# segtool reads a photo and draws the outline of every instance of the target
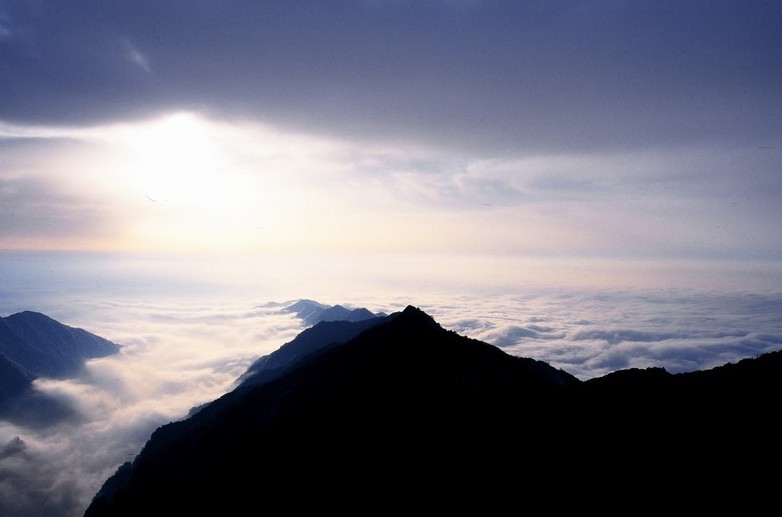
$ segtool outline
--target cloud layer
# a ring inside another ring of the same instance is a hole
[[[4,58],[8,75],[0,93],[4,99],[0,119],[72,123],[78,121],[145,116],[174,108],[197,108],[265,118],[274,123],[353,135],[401,136],[475,148],[586,151],[657,146],[737,137],[750,141],[769,131],[778,134],[781,38],[777,29],[782,11],[770,2],[658,2],[651,4],[561,2],[554,6],[547,2],[382,2],[348,1],[297,4],[238,1],[173,4],[146,1],[112,10],[97,1],[42,3],[10,2],[0,12]]]
[[[412,304],[425,310],[447,329],[497,345],[510,354],[537,358],[586,380],[622,368],[660,366],[674,373],[717,366],[782,348],[782,324],[777,317],[782,306],[780,293],[716,292],[688,289],[629,289],[509,284],[503,280],[453,283],[447,269],[441,278],[411,274],[410,261],[399,270],[387,267],[365,270],[346,263],[342,279],[313,270],[261,266],[266,283],[248,275],[243,292],[229,284],[222,292],[200,274],[192,274],[189,287],[185,276],[165,278],[170,265],[145,261],[120,268],[111,258],[87,260],[81,272],[72,257],[69,279],[58,257],[27,255],[26,264],[41,261],[37,270],[22,270],[17,280],[28,289],[0,290],[0,308],[5,316],[23,308],[42,311],[67,324],[79,326],[122,345],[120,355],[91,361],[82,375],[70,380],[36,380],[37,393],[59,402],[62,418],[50,418],[35,425],[0,421],[0,514],[79,516],[103,481],[123,462],[133,458],[157,426],[184,417],[191,408],[223,394],[255,358],[278,348],[302,330],[302,322],[278,310],[293,291],[328,304],[341,304],[390,313]],[[287,281],[273,277],[288,274]]]
[[[190,305],[185,301],[169,306],[81,301],[80,315],[94,314],[92,331],[108,336],[123,347],[119,355],[89,362],[83,374],[70,380],[38,379],[35,386],[40,395],[52,398],[71,409],[70,418],[5,422],[0,421],[0,514],[26,516],[58,515],[65,517],[78,517],[100,486],[122,462],[132,460],[157,426],[184,417],[190,408],[215,399],[225,392],[254,359],[277,348],[301,331],[300,322],[274,310],[238,305],[213,307]]]
[[[782,7],[772,2],[692,2],[620,3],[477,1],[414,1],[258,2],[247,1],[167,3],[144,0],[118,9],[97,1],[7,2],[0,6],[0,55],[6,79],[0,87],[0,193],[6,225],[0,226],[0,246],[15,248],[174,250],[424,252],[642,258],[779,260],[782,178],[782,94]]]

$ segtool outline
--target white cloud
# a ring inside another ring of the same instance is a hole
[[[143,71],[150,74],[152,71],[148,57],[140,52],[136,46],[129,40],[123,40],[123,45],[126,59],[128,60]]]
[[[719,149],[695,146],[630,153],[626,151],[552,155],[478,156],[419,145],[351,140],[288,132],[254,121],[211,118],[192,112],[180,112],[146,120],[80,128],[4,125],[0,131],[8,140],[38,140],[35,149],[0,148],[6,164],[0,171],[0,180],[6,187],[4,244],[9,247],[41,247],[45,236],[53,246],[76,246],[108,249],[201,251],[436,252],[526,254],[553,256],[675,258],[778,258],[782,235],[773,224],[781,215],[774,195],[781,187],[774,154],[746,148]],[[9,187],[37,184],[45,211],[22,192],[10,192]]]
[[[246,278],[248,290],[182,292],[178,296],[165,283],[138,293],[107,284],[102,291],[72,292],[67,283],[48,293],[39,287],[11,297],[0,296],[0,307],[6,315],[21,305],[43,311],[68,324],[74,324],[124,345],[121,354],[89,362],[83,374],[71,380],[38,380],[37,389],[76,408],[82,420],[68,419],[39,431],[0,422],[0,493],[17,495],[2,502],[9,513],[42,504],[52,513],[66,517],[79,515],[92,495],[119,464],[134,457],[156,426],[183,417],[192,406],[212,400],[227,390],[255,357],[273,351],[301,331],[301,323],[290,315],[276,312],[295,290],[324,303],[366,307],[374,311],[393,312],[413,303],[433,316],[443,327],[502,347],[507,353],[539,359],[584,379],[601,375],[618,368],[660,366],[675,372],[710,367],[782,348],[781,297],[778,293],[757,294],[652,288],[630,290],[588,287],[554,288],[526,282],[470,282],[467,277],[458,285],[436,277],[425,280],[429,265],[464,270],[471,262],[447,264],[434,260],[404,262],[405,277],[390,267],[393,260],[364,272],[353,263],[343,264],[345,271],[333,277],[319,270],[305,274],[306,268],[285,273],[304,282],[288,284],[288,291]],[[267,263],[256,264],[267,276],[284,274]],[[114,271],[137,279],[138,271],[124,267]],[[145,274],[151,275],[150,262],[143,262]],[[417,266],[423,276],[408,275]],[[339,285],[350,276],[357,282]],[[91,273],[102,275],[92,262]],[[78,283],[89,282],[88,277],[79,277]],[[170,267],[162,261],[156,267]]]
[[[82,305],[73,316],[82,319],[91,313],[87,328],[124,346],[119,355],[90,361],[82,375],[70,380],[38,379],[35,384],[37,391],[65,402],[82,416],[78,421],[67,421],[39,430],[0,423],[0,492],[8,495],[0,505],[0,513],[16,514],[26,509],[36,509],[65,517],[80,515],[91,497],[118,465],[134,456],[156,427],[185,416],[190,408],[215,399],[229,389],[254,359],[277,348],[301,330],[301,322],[286,314],[277,314],[275,309],[264,309],[242,304],[216,306],[212,310],[182,301],[172,305],[154,305],[93,302]],[[17,435],[26,447],[15,447]]]

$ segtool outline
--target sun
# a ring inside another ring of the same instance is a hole
[[[261,218],[266,202],[262,175],[249,173],[244,156],[253,151],[252,146],[234,131],[192,113],[176,113],[151,120],[107,128],[106,135],[115,151],[107,162],[108,173],[128,212],[127,241],[129,245],[159,249],[201,249],[216,246],[226,246],[241,238],[240,233],[251,233]]]
[[[255,121],[212,119],[198,113],[180,112],[150,119],[94,128],[88,138],[101,140],[97,159],[82,160],[78,167],[83,187],[104,193],[117,222],[117,230],[111,238],[111,247],[128,251],[266,253],[311,251],[388,249],[390,241],[396,249],[401,238],[409,248],[420,242],[433,242],[410,219],[384,188],[362,174],[366,152],[342,141],[315,135],[290,132]],[[386,229],[382,234],[375,229],[381,225]]]
[[[214,133],[205,122],[192,113],[179,113],[132,128],[125,143],[129,157],[127,175],[135,185],[137,192],[151,202],[171,203],[183,206],[207,206],[209,201],[220,195],[221,172],[225,172],[225,157],[221,151]]]

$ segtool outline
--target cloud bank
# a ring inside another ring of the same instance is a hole
[[[478,1],[472,2],[255,2],[240,0],[165,4],[144,0],[116,9],[98,1],[5,2],[0,8],[0,54],[6,79],[0,88],[0,180],[6,225],[0,228],[0,246],[17,249],[210,250],[468,253],[695,260],[780,260],[781,129],[782,109],[782,7],[772,2],[691,2],[619,3]]]
[[[175,108],[197,108],[243,116],[249,113],[286,126],[353,136],[399,137],[443,143],[451,147],[506,151],[520,147],[537,152],[634,148],[737,138],[750,141],[759,133],[778,133],[781,39],[778,28],[782,13],[772,2],[658,2],[647,4],[561,2],[554,6],[547,2],[380,2],[348,1],[296,4],[240,1],[175,4],[142,1],[118,10],[93,1],[51,3],[9,2],[0,11],[3,52],[8,78],[0,90],[4,100],[0,119],[66,123],[146,116]]]
[[[82,375],[70,380],[36,380],[37,391],[68,408],[60,418],[37,422],[0,422],[0,513],[18,515],[54,515],[78,517],[104,480],[122,463],[134,457],[157,426],[184,417],[191,408],[223,394],[256,357],[272,351],[293,338],[302,328],[302,322],[279,310],[285,300],[227,298],[214,296],[161,297],[150,303],[147,294],[71,295],[61,292],[42,305],[63,322],[78,325],[123,345],[120,355],[90,361]],[[429,313],[447,329],[497,345],[508,353],[542,360],[586,380],[622,368],[661,366],[674,373],[713,367],[782,348],[782,324],[777,317],[782,306],[781,294],[711,293],[683,290],[531,289],[496,289],[492,292],[419,290],[414,298],[402,289],[387,298],[376,293],[340,299],[319,299],[324,303],[366,307],[376,312],[393,312],[413,303]],[[0,298],[8,313],[20,299]]]
[[[274,310],[241,305],[214,307],[188,305],[183,302],[170,306],[97,302],[81,309],[81,315],[91,313],[97,317],[93,322],[97,330],[123,346],[120,354],[100,360],[90,361],[81,376],[66,380],[37,379],[35,387],[39,394],[53,399],[70,409],[68,417],[59,420],[27,418],[23,421],[0,422],[0,514],[24,516],[79,516],[102,483],[122,462],[131,460],[158,426],[184,417],[190,408],[215,399],[225,392],[254,359],[275,349],[301,331],[301,322]]]

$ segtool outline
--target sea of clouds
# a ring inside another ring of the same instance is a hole
[[[0,289],[0,315],[4,317],[20,310],[38,310],[68,325],[85,329],[122,345],[120,354],[88,362],[82,374],[68,380],[38,379],[35,384],[38,395],[57,402],[62,411],[46,418],[33,412],[20,422],[0,421],[0,515],[80,517],[94,494],[119,465],[134,458],[156,427],[185,417],[190,409],[226,393],[254,359],[275,350],[304,330],[303,322],[281,309],[298,298],[277,298],[259,288],[257,295],[228,296],[208,295],[206,290],[172,290],[169,283],[155,289],[123,279],[121,289],[101,289],[79,277],[78,282],[28,291],[12,288]],[[661,366],[673,373],[709,368],[782,348],[782,293],[677,289],[543,288],[494,287],[490,289],[439,289],[415,282],[397,290],[366,290],[352,297],[347,290],[334,290],[336,298],[327,296],[328,285],[301,292],[300,298],[391,313],[413,304],[430,314],[445,328],[496,345],[511,354],[543,360],[584,380],[623,368]]]

